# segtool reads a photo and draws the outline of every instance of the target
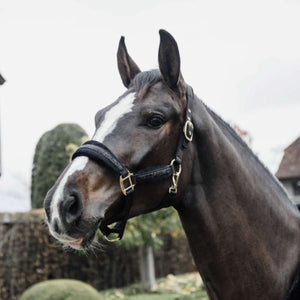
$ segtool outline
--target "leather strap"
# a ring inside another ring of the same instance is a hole
[[[117,222],[116,223],[116,224],[111,228],[107,226],[110,225],[103,222],[102,221],[99,228],[104,235],[109,241],[114,241],[108,239],[108,236],[112,234],[118,234],[118,236],[115,240],[121,240],[123,236],[127,222],[131,206],[132,206],[133,198],[133,193],[131,193],[126,197],[125,207],[124,205],[122,220]]]
[[[103,165],[119,174],[119,175],[124,177],[128,175],[128,170],[105,145],[99,142],[94,140],[90,140],[81,145],[73,155],[72,160],[79,156],[86,156],[88,157],[100,165]],[[162,165],[160,166],[149,167],[138,171],[131,176],[134,184],[141,183],[152,183],[160,181],[171,177],[174,172],[174,167],[171,165]]]
[[[120,175],[125,176],[128,172],[127,170],[114,154],[113,154],[109,148],[108,148],[103,144],[97,141],[93,140],[89,140],[79,147],[72,157],[72,160],[79,156],[86,156],[88,157],[100,165],[103,165],[108,168],[111,169]]]
[[[190,86],[186,85],[186,95],[187,103],[185,113],[185,121],[182,132],[181,133],[178,140],[177,147],[175,154],[175,159],[177,163],[181,163],[183,155],[184,150],[186,149],[189,143],[192,139],[193,137],[193,133],[194,129],[192,121],[192,111],[191,107],[192,105],[192,101],[190,100],[194,99],[194,95],[193,90]]]

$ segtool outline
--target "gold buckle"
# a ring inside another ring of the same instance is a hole
[[[181,164],[179,164],[177,172],[174,167],[174,169],[175,171],[172,176],[172,184],[169,189],[169,193],[172,194],[177,194],[177,188],[179,177],[181,173],[182,167],[181,169]],[[170,164],[172,166],[174,165],[175,159],[173,159]]]
[[[194,128],[193,123],[189,120],[188,119],[185,123],[183,131],[186,139],[190,142],[192,141],[193,137],[193,132]],[[192,128],[191,129],[191,130],[188,131],[188,127]]]
[[[122,192],[126,197],[128,193],[126,192],[130,191],[134,191],[135,184],[133,184],[132,179],[133,173],[130,173],[129,170],[127,176],[123,178],[121,174],[120,179],[120,187]],[[128,186],[127,184],[126,188],[124,183],[127,179],[128,180]]]

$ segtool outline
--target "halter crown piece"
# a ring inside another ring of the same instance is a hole
[[[132,203],[135,186],[140,183],[153,183],[171,178],[172,178],[172,184],[169,189],[169,194],[173,195],[177,194],[177,186],[181,170],[181,165],[183,153],[193,138],[193,133],[194,127],[192,121],[191,101],[194,97],[193,89],[187,85],[186,88],[186,99],[187,101],[185,115],[185,120],[183,129],[178,139],[175,157],[169,165],[162,165],[145,168],[134,173],[129,171],[119,160],[113,153],[112,151],[103,144],[94,140],[89,141],[80,146],[72,156],[72,160],[80,156],[85,156],[97,163],[110,169],[119,174],[120,178],[120,188],[126,201],[122,212],[121,221],[118,221],[113,228],[107,226],[111,224],[100,223],[100,229],[106,238],[110,241],[120,240],[123,236]],[[112,240],[107,237],[113,232],[119,236]]]

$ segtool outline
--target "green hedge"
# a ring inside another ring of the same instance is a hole
[[[47,192],[53,185],[70,160],[72,154],[84,141],[88,139],[86,132],[77,124],[60,124],[53,129],[45,133],[40,139],[37,144],[33,161],[31,191],[31,202],[32,208],[43,208],[43,201]]]
[[[102,298],[97,291],[91,286],[87,284],[77,280],[63,279],[58,279],[56,280],[50,280],[35,284],[25,291],[21,296],[20,300],[101,300]]]

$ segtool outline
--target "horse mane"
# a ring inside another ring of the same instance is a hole
[[[233,128],[218,115],[213,111],[204,103],[200,100],[206,109],[209,114],[217,124],[229,138],[233,138],[242,149],[246,151],[249,155],[265,172],[272,181],[281,191],[284,195],[290,199],[285,189],[281,183],[279,181],[270,171],[261,161],[238,134],[236,132]]]

